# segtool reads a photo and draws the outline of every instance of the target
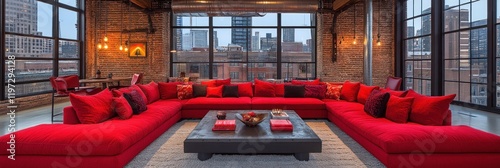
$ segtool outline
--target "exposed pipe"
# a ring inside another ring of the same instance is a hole
[[[372,42],[373,44],[372,35],[373,11],[373,0],[365,0],[365,15],[364,22],[365,26],[364,41],[365,39],[364,46],[364,83],[367,85],[372,85],[373,82],[372,77]]]
[[[301,12],[310,13],[317,12],[319,5],[319,1],[315,0],[172,0],[172,11],[175,13],[185,13],[193,15],[204,16],[261,16],[265,13],[294,13]]]

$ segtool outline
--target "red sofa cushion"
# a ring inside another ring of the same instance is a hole
[[[386,92],[387,92],[392,95],[400,97],[405,97],[408,92],[409,91],[396,91],[389,89],[381,89],[381,91]]]
[[[275,97],[275,91],[274,84],[267,82],[256,79],[255,80],[255,97]]]
[[[143,85],[138,85],[146,96],[147,100],[147,104],[151,104],[151,103],[160,99],[160,94],[158,84],[153,81],[152,80],[149,84]]]
[[[203,85],[206,85],[208,87],[216,87],[217,85],[216,86],[216,81],[214,80],[209,80],[207,81],[201,81],[202,86]]]
[[[206,97],[221,98],[223,93],[223,85],[216,87],[207,87],[207,93]]]
[[[285,84],[274,84],[275,96],[278,97],[284,97],[285,93]]]
[[[71,93],[70,96],[70,103],[74,106],[77,116],[81,123],[86,124],[92,124],[99,123],[105,121],[114,116],[113,110],[111,106],[113,98],[112,92],[106,89],[95,95],[83,96]]]
[[[320,83],[320,79],[318,78],[319,79],[311,80],[312,81],[306,80],[293,80],[290,82],[294,85],[319,85]]]
[[[123,93],[129,93],[133,90],[135,90],[141,95],[142,99],[146,101],[147,100],[147,98],[143,91],[142,90],[138,85],[132,85],[132,86],[124,88],[121,88],[117,90],[113,90],[113,95],[114,97],[118,97],[123,95]],[[148,102],[144,102],[146,103]]]
[[[447,112],[449,108],[451,102],[452,102],[456,95],[454,94],[443,96],[427,96],[421,95],[410,89],[405,97],[414,97],[415,99],[412,105],[412,109],[410,113],[410,121],[416,122],[420,124],[427,125],[442,125],[448,113]]]
[[[325,98],[326,90],[327,85],[305,85],[305,93],[304,97],[308,97],[313,98],[323,99]]]
[[[217,82],[215,84],[216,86],[229,85],[231,84],[231,78],[226,78],[228,79],[218,80],[214,80]]]
[[[237,84],[238,86],[238,93],[239,97],[253,97],[253,94],[252,83],[249,82]]]
[[[391,95],[389,100],[387,104],[386,115],[385,117],[390,120],[399,123],[407,123],[411,109],[414,99],[415,98],[404,98],[392,95]]]
[[[122,96],[118,97],[113,97],[113,102],[112,107],[121,119],[128,119],[133,116],[132,115],[133,113],[132,108],[128,101]]]
[[[260,110],[267,109],[272,109],[279,108],[283,109],[300,110],[324,110],[325,108],[325,103],[322,101],[318,99],[314,98],[282,98],[276,97],[272,98],[260,97],[255,97],[253,98],[252,99],[252,109]]]
[[[341,93],[340,97],[343,101],[344,100],[351,102],[356,102],[358,93],[359,92],[360,84],[359,82],[352,82],[346,81],[346,83],[345,81],[341,90]]]
[[[163,99],[172,99],[177,98],[177,85],[182,84],[181,82],[173,82],[169,83],[163,82],[159,82],[158,85],[159,90],[160,94],[160,98]]]
[[[251,109],[251,98],[247,97],[242,97],[236,98],[232,97],[222,98],[213,98],[200,97],[196,98],[190,99],[183,105],[183,110],[209,109],[212,110],[228,110],[247,109]]]
[[[181,104],[174,101],[166,101],[160,100],[148,105],[148,110],[127,120],[122,120],[116,117],[102,123],[96,124],[43,124],[25,129],[16,132],[16,155],[48,155],[71,156],[81,156],[81,152],[77,150],[84,150],[86,156],[113,156],[121,154],[131,146],[145,137],[164,123],[169,119],[179,113],[181,109]],[[8,135],[0,137],[0,142],[8,142]],[[6,150],[0,150],[0,155],[8,154]]]
[[[379,87],[377,86],[370,86],[362,84],[361,83],[357,96],[357,102],[362,103],[360,104],[365,104],[368,97],[373,90],[378,90]]]

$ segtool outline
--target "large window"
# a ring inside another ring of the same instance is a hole
[[[408,0],[406,3],[404,22],[405,31],[403,39],[404,41],[404,62],[405,66],[404,79],[406,89],[412,89],[422,94],[430,95],[431,93],[431,41],[431,0]]]
[[[487,79],[488,75],[487,70],[488,65],[487,52],[487,37],[488,37],[486,25],[487,21],[487,0],[462,1],[450,0],[445,0],[443,24],[444,30],[444,72],[445,78],[444,82],[445,94],[457,94],[455,100],[480,105],[487,105]]]
[[[10,56],[15,56],[15,69],[14,73],[16,81],[16,97],[38,94],[50,91],[51,87],[48,80],[50,76],[58,76],[76,74],[80,76],[82,67],[81,62],[81,47],[82,41],[80,33],[83,20],[83,1],[77,0],[43,1],[27,0],[5,0],[5,6],[0,10],[5,10],[3,30],[5,39],[3,39],[5,51],[3,55],[4,65],[8,65],[7,58]],[[6,66],[2,68],[5,78],[1,86],[6,88],[8,70],[7,72]],[[5,99],[7,94],[4,91],[2,99]]]
[[[186,14],[173,14],[171,69],[171,76],[176,76],[184,71],[187,76],[203,79],[212,78],[230,78],[234,81],[251,81],[255,78],[262,79],[282,79],[289,80],[293,78],[315,78],[316,74],[315,31],[316,33],[315,15],[307,13],[284,14],[274,13],[268,13],[262,16],[246,17],[197,17]]]

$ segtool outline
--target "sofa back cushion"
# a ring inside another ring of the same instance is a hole
[[[319,85],[320,83],[320,79],[318,78],[314,80],[293,80],[290,82],[294,85]]]
[[[325,98],[326,90],[327,85],[305,85],[305,93],[304,97],[309,97],[314,98],[323,99]]]
[[[189,99],[193,97],[193,89],[192,85],[177,85],[177,95],[178,99],[182,100],[187,99]]]
[[[142,96],[135,90],[131,91],[133,92],[127,93],[123,93],[123,97],[127,100],[131,107],[133,112],[133,114],[139,114],[147,110],[147,107],[145,101],[144,101]]]
[[[193,86],[192,84],[193,92],[193,97],[206,97],[207,91],[207,86],[205,85],[194,84]]]
[[[224,87],[222,84],[221,86],[215,87],[207,87],[207,93],[206,97],[221,98],[223,93],[223,87]]]
[[[239,97],[253,97],[253,92],[252,83],[248,82],[244,83],[240,83],[236,85],[238,85],[238,93]]]
[[[159,90],[160,94],[160,98],[163,99],[176,99],[177,97],[177,85],[182,84],[181,82],[168,82],[170,83],[163,82],[159,82],[158,85]]]
[[[392,95],[400,97],[405,97],[408,92],[409,91],[396,91],[389,89],[381,89],[381,91],[386,92]]]
[[[342,88],[340,97],[343,101],[344,100],[351,102],[356,102],[358,93],[359,92],[360,84],[359,82],[355,82],[345,81]]]
[[[286,85],[284,86],[285,94],[284,92],[284,97],[293,98],[300,98],[304,97],[305,93],[305,85]]]
[[[123,93],[129,93],[135,90],[142,98],[145,102],[146,104],[147,99],[146,95],[143,92],[138,85],[132,85],[132,86],[124,88],[121,88],[117,90],[113,90],[113,95],[114,97],[118,97],[123,95]]]
[[[92,124],[99,123],[105,121],[114,116],[113,110],[111,106],[113,99],[112,92],[106,89],[94,95],[84,96],[71,93],[69,97],[70,97],[70,101],[81,124]]]
[[[118,97],[113,97],[113,101],[112,108],[113,108],[115,113],[118,114],[119,118],[124,119],[128,119],[132,117],[133,113],[132,107],[131,106],[128,102],[126,98],[122,96]]]
[[[146,96],[147,100],[147,104],[150,104],[160,99],[160,94],[158,84],[153,81],[152,81],[148,84],[142,85],[138,85],[143,92]]]
[[[364,107],[364,111],[371,115],[372,116],[377,118],[382,117],[386,116],[385,115],[387,104],[388,101],[390,97],[390,94],[388,93],[382,92],[378,90],[376,90],[372,92],[371,93],[367,99],[367,100]]]
[[[255,97],[275,97],[275,91],[274,84],[267,82],[256,79],[254,79],[255,81]]]
[[[222,97],[239,97],[238,89],[238,85],[225,85],[223,86]]]
[[[411,109],[414,99],[415,98],[409,97],[402,97],[391,95],[387,104],[386,114],[385,117],[390,120],[397,123],[407,123]]]
[[[205,81],[201,81],[201,84],[206,86],[209,87],[215,87],[216,85],[216,80],[209,80]]]
[[[327,90],[325,94],[325,98],[328,99],[340,100],[341,90],[343,86],[342,84],[338,84],[332,83],[327,82],[326,84]]]
[[[412,121],[424,125],[443,125],[443,122],[448,114],[448,110],[451,102],[452,102],[456,95],[456,94],[447,95],[443,96],[429,96],[421,95],[412,90],[408,90],[406,97],[415,97],[414,101],[412,105],[412,109],[410,115],[410,121]]]
[[[216,81],[215,85],[217,86],[230,85],[231,83],[231,78],[226,78],[228,79],[218,80],[214,80]]]
[[[368,97],[373,90],[378,90],[379,87],[377,86],[370,86],[362,84],[360,84],[360,88],[358,92],[357,98],[357,102],[362,103],[360,104],[365,104],[366,101]]]

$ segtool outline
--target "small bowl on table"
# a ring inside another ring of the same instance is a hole
[[[249,119],[248,116],[245,115],[249,115],[250,112],[246,112],[248,113],[238,113],[235,115],[237,119],[244,123],[246,126],[253,127],[257,126],[257,125],[263,121],[264,121],[268,114],[266,113],[253,113],[256,115],[251,115]]]

